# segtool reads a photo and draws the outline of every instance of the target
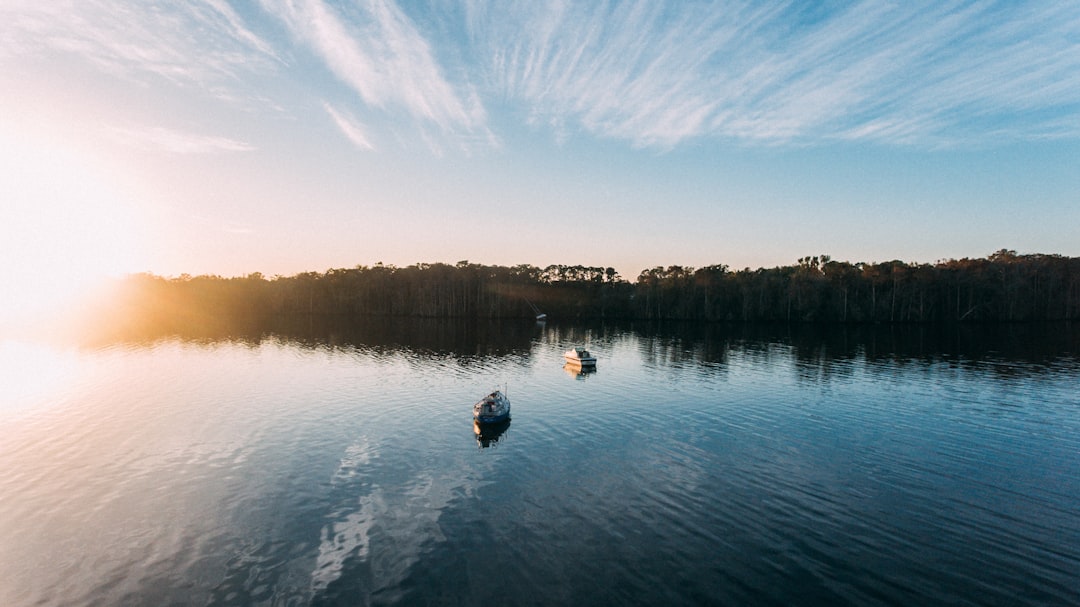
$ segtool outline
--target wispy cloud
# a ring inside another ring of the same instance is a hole
[[[123,144],[145,150],[181,154],[204,154],[254,151],[256,147],[244,142],[217,136],[188,133],[160,127],[133,128],[109,126],[107,130],[113,139]]]
[[[12,0],[0,6],[0,45],[7,54],[65,54],[87,62],[108,73],[141,80],[150,74],[183,85],[194,85],[208,89],[235,78],[236,73],[262,69],[280,60],[270,44],[243,25],[242,20],[225,0],[192,1],[164,8],[151,4],[110,0],[88,0],[44,2]]]
[[[287,3],[267,2],[263,6],[282,20],[297,39],[313,49],[337,78],[357,93],[366,105],[383,110],[403,109],[412,117],[436,126],[446,133],[485,130],[486,113],[467,83],[455,87],[444,76],[428,42],[417,30],[409,19],[391,2],[373,0],[345,7],[333,6],[320,0],[301,0]]]
[[[329,104],[324,102],[323,106],[334,122],[346,137],[357,147],[362,150],[373,150],[374,146],[368,138],[362,125],[354,118],[336,109]]]
[[[811,142],[838,138],[914,142],[981,139],[988,121],[1012,125],[1013,132],[1042,132],[1044,120],[1058,121],[1063,111],[1075,117],[1080,98],[1080,15],[1070,4],[856,3],[830,13],[812,14],[820,8],[802,3],[763,5],[754,2],[573,4],[524,2],[514,5],[475,2],[469,6],[470,38],[487,51],[491,81],[501,94],[530,104],[534,116],[548,116],[556,125],[576,124],[589,133],[632,141],[635,145],[668,147],[695,137],[721,137],[763,142]],[[1079,119],[1063,136],[1080,136]]]
[[[263,55],[282,61],[277,52],[270,43],[251,31],[242,18],[225,0],[203,0],[204,4],[192,2],[186,4],[186,8],[200,21],[209,25],[215,30],[229,33],[247,47],[254,50]],[[208,10],[203,10],[205,6]]]
[[[0,58],[62,55],[145,85],[164,80],[227,104],[299,115],[294,95],[340,100],[325,106],[328,118],[360,149],[373,150],[372,124],[400,134],[416,128],[420,141],[437,153],[453,141],[463,148],[497,145],[488,109],[498,107],[565,142],[580,133],[663,149],[704,138],[771,144],[810,144],[839,140],[936,146],[1008,138],[1080,137],[1080,12],[1073,3],[880,2],[820,3],[719,0],[715,2],[573,2],[529,0],[468,0],[452,7],[381,0],[262,0],[257,4],[210,0],[161,5],[119,0],[8,0],[0,4]],[[353,94],[345,104],[329,84]],[[325,70],[306,71],[310,59]]]

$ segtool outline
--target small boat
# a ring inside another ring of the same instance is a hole
[[[496,390],[474,404],[474,421],[479,424],[497,424],[510,420],[510,403],[507,397],[499,390]]]
[[[581,347],[575,347],[565,352],[564,357],[569,363],[583,366],[595,366],[596,362],[596,358],[586,349]]]

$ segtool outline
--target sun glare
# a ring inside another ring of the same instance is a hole
[[[57,148],[31,145],[0,135],[0,286],[4,294],[0,301],[0,327],[33,323],[74,303],[82,293],[107,277],[132,271],[138,235],[132,207],[104,179],[101,171],[69,152]]]
[[[79,370],[79,358],[75,350],[59,350],[43,344],[0,340],[0,413],[0,417],[19,413],[35,406],[40,407],[42,401],[48,401],[77,377]]]

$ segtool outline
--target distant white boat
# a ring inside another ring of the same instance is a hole
[[[498,424],[510,420],[510,403],[507,397],[499,390],[496,390],[474,404],[474,422],[478,424]]]
[[[582,347],[575,347],[565,352],[564,357],[569,363],[583,366],[595,366],[596,362],[596,358],[586,349]]]

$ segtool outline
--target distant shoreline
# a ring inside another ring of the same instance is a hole
[[[194,276],[165,278],[149,274],[132,275],[117,282],[112,291],[68,320],[97,333],[217,332],[300,317],[349,318],[376,317],[492,319],[535,319],[541,313],[551,320],[609,320],[820,323],[994,323],[1080,320],[1080,258],[1001,250],[987,257],[917,264],[894,261],[872,264],[840,262],[826,256],[801,258],[796,265],[766,269],[733,271],[721,264],[696,269],[677,265],[644,270],[631,284],[612,269],[586,266],[488,266],[470,263],[359,267],[268,278],[256,273],[244,277]]]

